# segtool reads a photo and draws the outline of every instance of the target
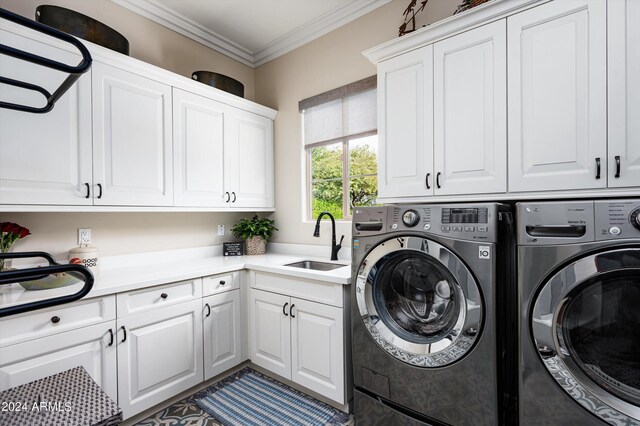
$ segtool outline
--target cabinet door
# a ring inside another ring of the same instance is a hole
[[[606,2],[599,0],[564,0],[546,3],[508,18],[508,128],[509,150],[509,191],[532,191],[601,188],[606,187],[607,166],[606,157]]]
[[[202,382],[203,378],[202,315],[202,307],[201,300],[195,300],[118,320],[117,348],[118,356],[118,384],[119,406],[123,409],[124,417],[128,418]]]
[[[250,357],[252,362],[287,379],[291,379],[291,344],[290,339],[291,335],[289,311],[290,303],[289,297],[273,293],[251,289],[250,296],[249,316],[250,320]]]
[[[170,86],[146,78],[99,62],[93,62],[93,124],[94,154],[94,181],[97,193],[94,203],[100,205],[165,206],[173,205],[171,90]]]
[[[344,367],[343,320],[342,309],[299,299],[291,298],[291,323],[292,380],[339,403],[344,403]]]
[[[204,361],[205,369],[203,379],[207,380],[241,363],[240,294],[240,290],[235,290],[208,297],[203,299],[204,313]]]
[[[92,181],[91,102],[91,70],[79,79],[55,105],[52,111],[43,115],[4,109],[0,109],[0,204],[32,204],[89,205],[93,202],[88,194]],[[55,91],[67,75],[4,55],[0,55],[0,76],[40,85],[50,92]],[[0,44],[23,50],[72,65],[77,65],[82,57],[49,45],[26,38],[4,30],[0,30]],[[43,96],[34,92],[2,84],[0,88],[0,101],[40,107],[46,104]]]
[[[274,207],[274,196],[273,121],[267,118],[241,110],[231,110],[225,118],[225,180],[228,184],[226,190],[230,193],[228,205],[232,207]]]
[[[224,164],[224,124],[225,106],[219,102],[174,88],[173,90],[174,192],[175,206],[217,207],[225,205]]]
[[[608,88],[608,153],[609,187],[617,187],[640,186],[640,108],[640,43],[640,2],[633,0],[608,1],[608,77],[609,81]]]
[[[426,46],[378,64],[378,129],[379,151],[378,194],[380,198],[433,195],[434,180],[433,171],[433,46]]]
[[[111,332],[115,333],[115,320],[104,323],[70,331],[2,348],[0,352],[0,391],[2,391],[76,367],[81,365],[102,389],[114,402],[118,400],[116,366],[116,352],[115,339],[111,345]]]
[[[440,195],[506,192],[506,164],[507,160],[506,137],[506,20],[501,20],[435,43],[434,48],[434,168],[436,175],[435,194]]]

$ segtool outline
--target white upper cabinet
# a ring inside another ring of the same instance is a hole
[[[640,3],[636,0],[617,0],[608,2],[608,103],[608,144],[608,181],[609,187],[617,187],[640,186],[640,24]]]
[[[230,207],[274,207],[274,196],[273,121],[265,117],[242,110],[231,110],[225,117],[225,142],[224,146],[225,154],[224,161],[226,190],[225,199]]]
[[[509,191],[534,191],[605,188],[607,183],[606,84],[606,14],[607,2],[600,0],[564,0],[550,2],[508,17],[508,89]]]
[[[169,206],[173,204],[171,87],[155,81],[106,64],[94,62],[93,69],[93,120],[94,156],[94,181],[97,193],[94,199],[95,205]]]
[[[92,205],[90,190],[92,182],[91,105],[91,71],[79,79],[55,105],[49,113],[37,114],[5,109],[0,109],[0,204]],[[52,93],[68,75],[0,54],[0,75],[40,86]],[[0,44],[24,50],[74,66],[80,62],[80,56],[52,46],[0,29]],[[3,84],[0,88],[0,101],[40,107],[46,104],[44,97],[38,93]]]
[[[427,46],[381,62],[378,66],[378,137],[379,143],[378,194],[380,198],[432,195],[434,185],[433,162],[433,46]]]
[[[506,25],[503,19],[444,40],[434,44],[434,151],[435,191],[437,195],[491,193],[506,192]]]
[[[173,88],[173,100],[174,186],[175,191],[174,196],[176,206],[215,207],[225,205],[224,156],[224,119],[226,106],[217,101]]]

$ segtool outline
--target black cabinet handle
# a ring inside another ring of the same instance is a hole
[[[87,190],[85,198],[88,199],[90,198],[90,187],[89,183],[85,183],[84,185],[86,186],[86,190]]]
[[[61,319],[57,316],[53,316],[51,319],[51,322],[55,324],[59,323]]]
[[[114,343],[114,334],[112,329],[110,328],[108,331],[110,335],[110,344],[109,342],[108,346],[112,346]]]
[[[226,198],[225,202],[228,203],[230,200],[230,194],[229,192],[225,192],[227,198]]]
[[[97,197],[98,199],[102,198],[103,192],[102,186],[99,182],[97,185],[99,190],[98,196]]]
[[[232,203],[235,203],[236,201],[236,193],[234,192],[232,192],[233,198]]]
[[[616,168],[615,178],[620,178],[621,166],[621,157],[619,156],[615,156]]]
[[[222,279],[219,283],[221,286],[225,285],[226,282],[223,280]]]
[[[287,301],[283,306],[283,313],[285,316],[289,316],[288,315],[286,312],[286,308],[289,303]]]
[[[163,293],[159,296],[163,299],[167,299],[168,295],[167,293]]]
[[[121,326],[121,330],[122,329],[124,334],[123,338],[124,339],[120,342],[123,343],[125,342],[127,338],[127,334],[125,326]]]
[[[295,316],[293,314],[293,309],[295,306],[295,304],[292,304],[289,310],[289,315],[290,313],[291,318],[295,318]]]
[[[430,189],[430,186],[429,181],[431,173],[427,173],[425,179],[426,188],[429,189]]]
[[[211,314],[211,308],[209,304],[207,303],[204,305],[206,306],[208,310],[206,315],[205,318],[209,317]]]
[[[601,175],[601,161],[600,157],[598,157],[594,160],[596,161],[596,174],[595,178],[598,179],[600,179]]]
[[[437,188],[441,188],[440,180],[441,172],[438,172],[436,176],[436,184]]]

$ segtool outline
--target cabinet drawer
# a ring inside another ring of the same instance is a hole
[[[277,293],[339,307],[343,307],[343,286],[340,284],[336,284],[274,274],[252,271],[250,274],[251,287],[262,290]]]
[[[239,272],[236,271],[231,273],[204,277],[202,278],[203,282],[203,297],[239,288]]]
[[[0,347],[6,346],[79,328],[115,319],[116,311],[115,296],[104,296],[106,297],[88,299],[49,308],[8,317],[0,320]]]
[[[173,305],[202,297],[201,278],[197,278],[192,280],[177,282],[164,285],[151,287],[119,294],[117,296],[117,310],[118,318],[147,311],[166,306]]]

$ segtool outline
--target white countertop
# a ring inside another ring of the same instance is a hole
[[[117,268],[117,263],[111,262],[111,268],[102,270],[96,274],[94,286],[85,299],[128,291],[173,282],[245,269],[272,273],[337,284],[349,285],[351,281],[351,268],[349,260],[330,261],[326,259],[312,256],[275,253],[268,253],[264,255],[225,257],[221,255],[188,259],[177,257],[173,260],[168,260],[166,255],[158,256],[155,262],[145,262],[138,265]],[[74,293],[81,289],[81,284],[56,289],[37,291],[25,291],[18,283],[6,286],[0,286],[0,306],[8,306]],[[314,260],[322,262],[342,264],[346,266],[329,271],[318,271],[286,266],[285,265],[304,260]]]

